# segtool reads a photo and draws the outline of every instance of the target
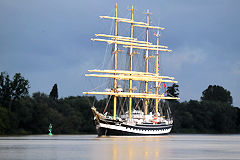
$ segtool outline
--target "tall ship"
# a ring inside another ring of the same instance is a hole
[[[95,41],[106,42],[112,46],[111,59],[113,61],[111,69],[98,69],[88,70],[89,73],[84,75],[88,77],[97,77],[110,79],[108,88],[103,91],[82,92],[85,94],[90,95],[106,95],[109,99],[104,110],[100,111],[94,106],[91,108],[94,115],[94,119],[96,126],[97,132],[99,136],[151,136],[162,135],[170,133],[173,125],[173,120],[168,102],[168,100],[176,100],[180,98],[168,95],[166,89],[168,84],[178,83],[173,77],[160,75],[159,58],[161,52],[172,52],[167,46],[159,44],[159,31],[164,30],[164,28],[150,24],[150,12],[146,11],[146,22],[135,21],[133,16],[135,8],[130,8],[131,18],[124,18],[118,17],[118,9],[116,3],[115,10],[115,16],[100,16],[100,18],[112,20],[114,24],[114,34],[95,34],[96,38],[90,40]],[[129,36],[119,34],[120,29],[119,24],[124,23],[128,26],[130,31]],[[141,28],[144,32],[144,38],[140,40],[134,31]],[[119,58],[124,55],[128,59],[123,63],[125,67],[120,64]],[[111,107],[110,112],[106,112],[106,107]],[[154,37],[155,43],[150,41],[150,37]],[[154,30],[154,36],[149,34]],[[108,105],[111,100],[112,106]]]

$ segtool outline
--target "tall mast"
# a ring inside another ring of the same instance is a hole
[[[156,56],[156,75],[160,76],[159,75],[159,52],[157,49]],[[158,105],[159,99],[156,99],[155,102],[155,106],[156,116],[158,112]],[[160,82],[156,82],[156,95],[158,95],[159,87]],[[155,36],[157,37],[157,47],[159,44],[159,36],[160,38],[159,30],[158,32]]]
[[[148,49],[146,49],[146,53],[145,57],[146,63],[146,74],[148,71],[148,60],[149,58],[148,53]],[[147,99],[145,99],[145,103],[144,108],[145,106],[144,110],[144,114],[147,115],[148,109],[148,104],[146,103],[148,103]],[[146,30],[146,42],[150,41],[149,40],[149,29],[147,26]],[[145,93],[148,93],[148,81],[145,81]],[[147,25],[148,27],[149,25],[149,16],[150,14],[148,9],[146,15],[147,13]]]
[[[133,60],[133,49],[131,44],[130,51],[130,71],[132,71],[133,65],[132,66]],[[129,100],[129,119],[131,119],[132,102],[132,98],[130,95]],[[129,82],[129,92],[132,93],[132,79],[130,79]],[[131,25],[130,38],[133,38],[133,23],[131,23]],[[134,10],[132,5],[131,14],[131,19],[133,22],[133,12]]]
[[[162,82],[171,83],[177,83],[177,81],[173,81],[174,77],[162,76],[158,76],[158,61],[156,63],[156,74],[150,73],[148,71],[148,59],[152,57],[148,55],[149,50],[153,50],[157,51],[157,56],[159,51],[172,52],[165,46],[159,45],[159,41],[157,39],[157,46],[149,42],[149,29],[156,29],[163,30],[164,28],[156,26],[149,26],[149,15],[152,14],[147,11],[147,23],[134,21],[133,16],[134,10],[132,6],[131,13],[131,19],[123,18],[117,16],[117,4],[116,2],[115,11],[115,17],[105,16],[100,16],[100,18],[115,20],[115,30],[114,35],[99,34],[95,34],[96,37],[104,37],[102,38],[92,38],[91,40],[95,41],[106,42],[110,44],[114,44],[114,70],[89,70],[89,72],[95,72],[100,74],[86,74],[86,76],[98,77],[109,78],[113,78],[114,82],[113,90],[104,92],[84,92],[84,94],[109,95],[113,96],[114,98],[113,117],[115,121],[116,119],[117,97],[129,97],[129,119],[131,119],[132,102],[132,98],[143,98],[145,102],[144,114],[147,115],[148,109],[148,99],[157,99],[156,106],[157,106],[158,100],[163,99],[179,99],[175,97],[166,97],[163,95],[154,94],[148,93],[148,82],[157,82],[156,85]],[[130,48],[130,71],[122,70],[117,70],[117,59],[118,45],[122,45],[126,48]],[[141,72],[133,71],[133,54],[134,54],[133,50],[134,48],[138,49],[142,49],[146,51],[145,59],[146,61],[146,72]],[[131,23],[131,30],[130,37],[119,36],[117,31],[118,29],[118,22],[127,23]],[[139,27],[146,28],[146,40],[144,41],[138,40],[137,38],[133,38],[133,27]],[[145,93],[133,93],[132,81],[145,81]],[[129,80],[129,92],[117,92],[117,80]],[[156,90],[156,93],[160,92]],[[158,60],[158,55],[156,59]],[[158,112],[157,107],[156,111]]]
[[[117,43],[115,43],[114,50],[114,69],[116,72],[117,68]],[[115,23],[115,36],[117,36],[117,4],[116,2],[115,11],[115,18],[116,16]],[[113,116],[114,114],[114,120],[116,120],[116,110],[117,98],[114,94],[114,111]],[[117,80],[118,79],[114,78],[114,92],[116,92],[117,88]],[[118,40],[116,39],[115,39],[116,41]],[[116,75],[116,74],[117,73],[113,74]]]

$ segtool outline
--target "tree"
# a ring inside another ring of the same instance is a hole
[[[8,107],[9,111],[11,111],[12,102],[16,101],[15,100],[25,96],[28,95],[28,89],[30,88],[29,83],[30,82],[23,77],[22,77],[20,73],[16,73],[13,78],[13,80],[10,80],[9,75],[5,72],[1,72],[0,77],[0,104],[1,104],[5,107],[9,106]]]
[[[0,106],[0,134],[6,134],[10,129],[10,119],[8,114],[7,109]]]
[[[180,86],[174,83],[172,86],[168,87],[167,88],[167,96],[174,97],[178,97],[179,95],[179,90],[178,87]]]
[[[0,103],[4,106],[6,107],[8,101],[10,101],[11,97],[11,82],[9,78],[9,75],[5,72],[1,72],[0,77]]]
[[[50,99],[51,98],[54,100],[58,99],[58,91],[57,84],[54,84],[54,85],[51,91],[49,97],[50,95]]]
[[[12,83],[11,81],[12,97],[15,99],[20,99],[18,98],[23,97],[29,94],[28,90],[30,88],[29,83],[29,81],[24,79],[24,77],[22,77],[20,73],[16,73],[14,76]]]
[[[207,89],[202,92],[202,95],[201,100],[204,101],[218,101],[229,104],[231,105],[232,103],[232,97],[230,91],[229,91],[225,89],[221,86],[215,85],[209,85]]]

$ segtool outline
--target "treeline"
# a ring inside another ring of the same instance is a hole
[[[68,134],[91,133],[95,133],[95,127],[93,123],[93,118],[90,106],[95,99],[95,97],[69,97],[62,99],[55,100],[43,93],[34,93],[32,97],[27,96],[17,100],[12,104],[11,112],[8,111],[6,107],[0,107],[0,134],[48,134],[48,129],[50,122],[53,126],[53,134]]]
[[[184,102],[180,103],[177,101],[171,101],[171,107],[173,114],[174,122],[173,131],[171,132],[178,133],[240,133],[240,108],[232,106],[232,97],[230,91],[227,90],[220,86],[214,85],[209,85],[207,89],[202,92],[202,96],[200,101],[192,100],[188,102]],[[174,89],[172,94],[176,94],[176,90]],[[173,86],[169,88],[174,88]]]
[[[15,74],[12,80],[6,72],[2,72],[0,75],[0,134],[44,134],[48,133],[48,129],[50,122],[53,126],[53,134],[68,134],[91,133],[95,133],[95,126],[94,126],[92,113],[90,107],[95,101],[97,101],[95,97],[83,97],[85,96],[70,97],[58,99],[58,91],[56,83],[52,89],[49,95],[42,93],[38,92],[29,97],[28,91],[29,87],[29,82],[22,77],[20,73]]]
[[[175,133],[240,133],[240,110],[238,107],[234,107],[228,104],[220,102],[214,101],[202,101],[190,100],[189,102],[175,103],[171,105],[172,111],[173,112],[174,124],[172,132]]]
[[[29,96],[28,90],[30,86],[28,81],[18,73],[11,80],[8,74],[3,71],[0,75],[0,134],[4,135],[9,134],[47,134],[50,122],[53,126],[53,134],[77,134],[96,133],[91,110],[91,106],[95,103],[95,107],[102,111],[103,111],[107,102],[107,99],[98,100],[94,97],[84,96],[68,97],[59,99],[57,84],[54,85],[49,95],[39,92],[35,93],[31,96]],[[232,106],[232,98],[230,92],[220,86],[210,85],[203,93],[200,101],[191,100],[187,102],[169,101],[174,119],[173,133],[240,133],[240,108]],[[178,96],[178,85],[174,85],[167,88],[168,96]]]

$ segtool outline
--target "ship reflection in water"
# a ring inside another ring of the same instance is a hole
[[[100,137],[101,146],[96,145],[97,151],[95,152],[99,153],[98,159],[104,160],[102,159],[125,160],[160,160],[179,159],[184,160],[189,159],[193,160],[206,159],[217,159],[221,160],[226,159],[239,159],[240,155],[239,151],[240,143],[240,135],[165,135],[167,136],[151,137]]]
[[[160,136],[162,137],[113,137],[112,139],[113,143],[112,148],[112,159],[115,160],[125,159],[134,160],[136,159],[141,160],[141,159],[146,160],[150,159],[153,160],[165,159],[164,157],[168,158],[167,157],[166,143],[165,145],[163,140],[170,137],[164,136]]]
[[[56,135],[50,136],[46,135],[20,136],[0,137],[0,159],[3,160],[68,160],[170,160],[174,159],[183,160],[196,160],[209,159],[220,160],[239,159],[240,155],[239,149],[240,147],[240,135],[190,135],[168,135],[156,137],[98,137],[95,135]]]

